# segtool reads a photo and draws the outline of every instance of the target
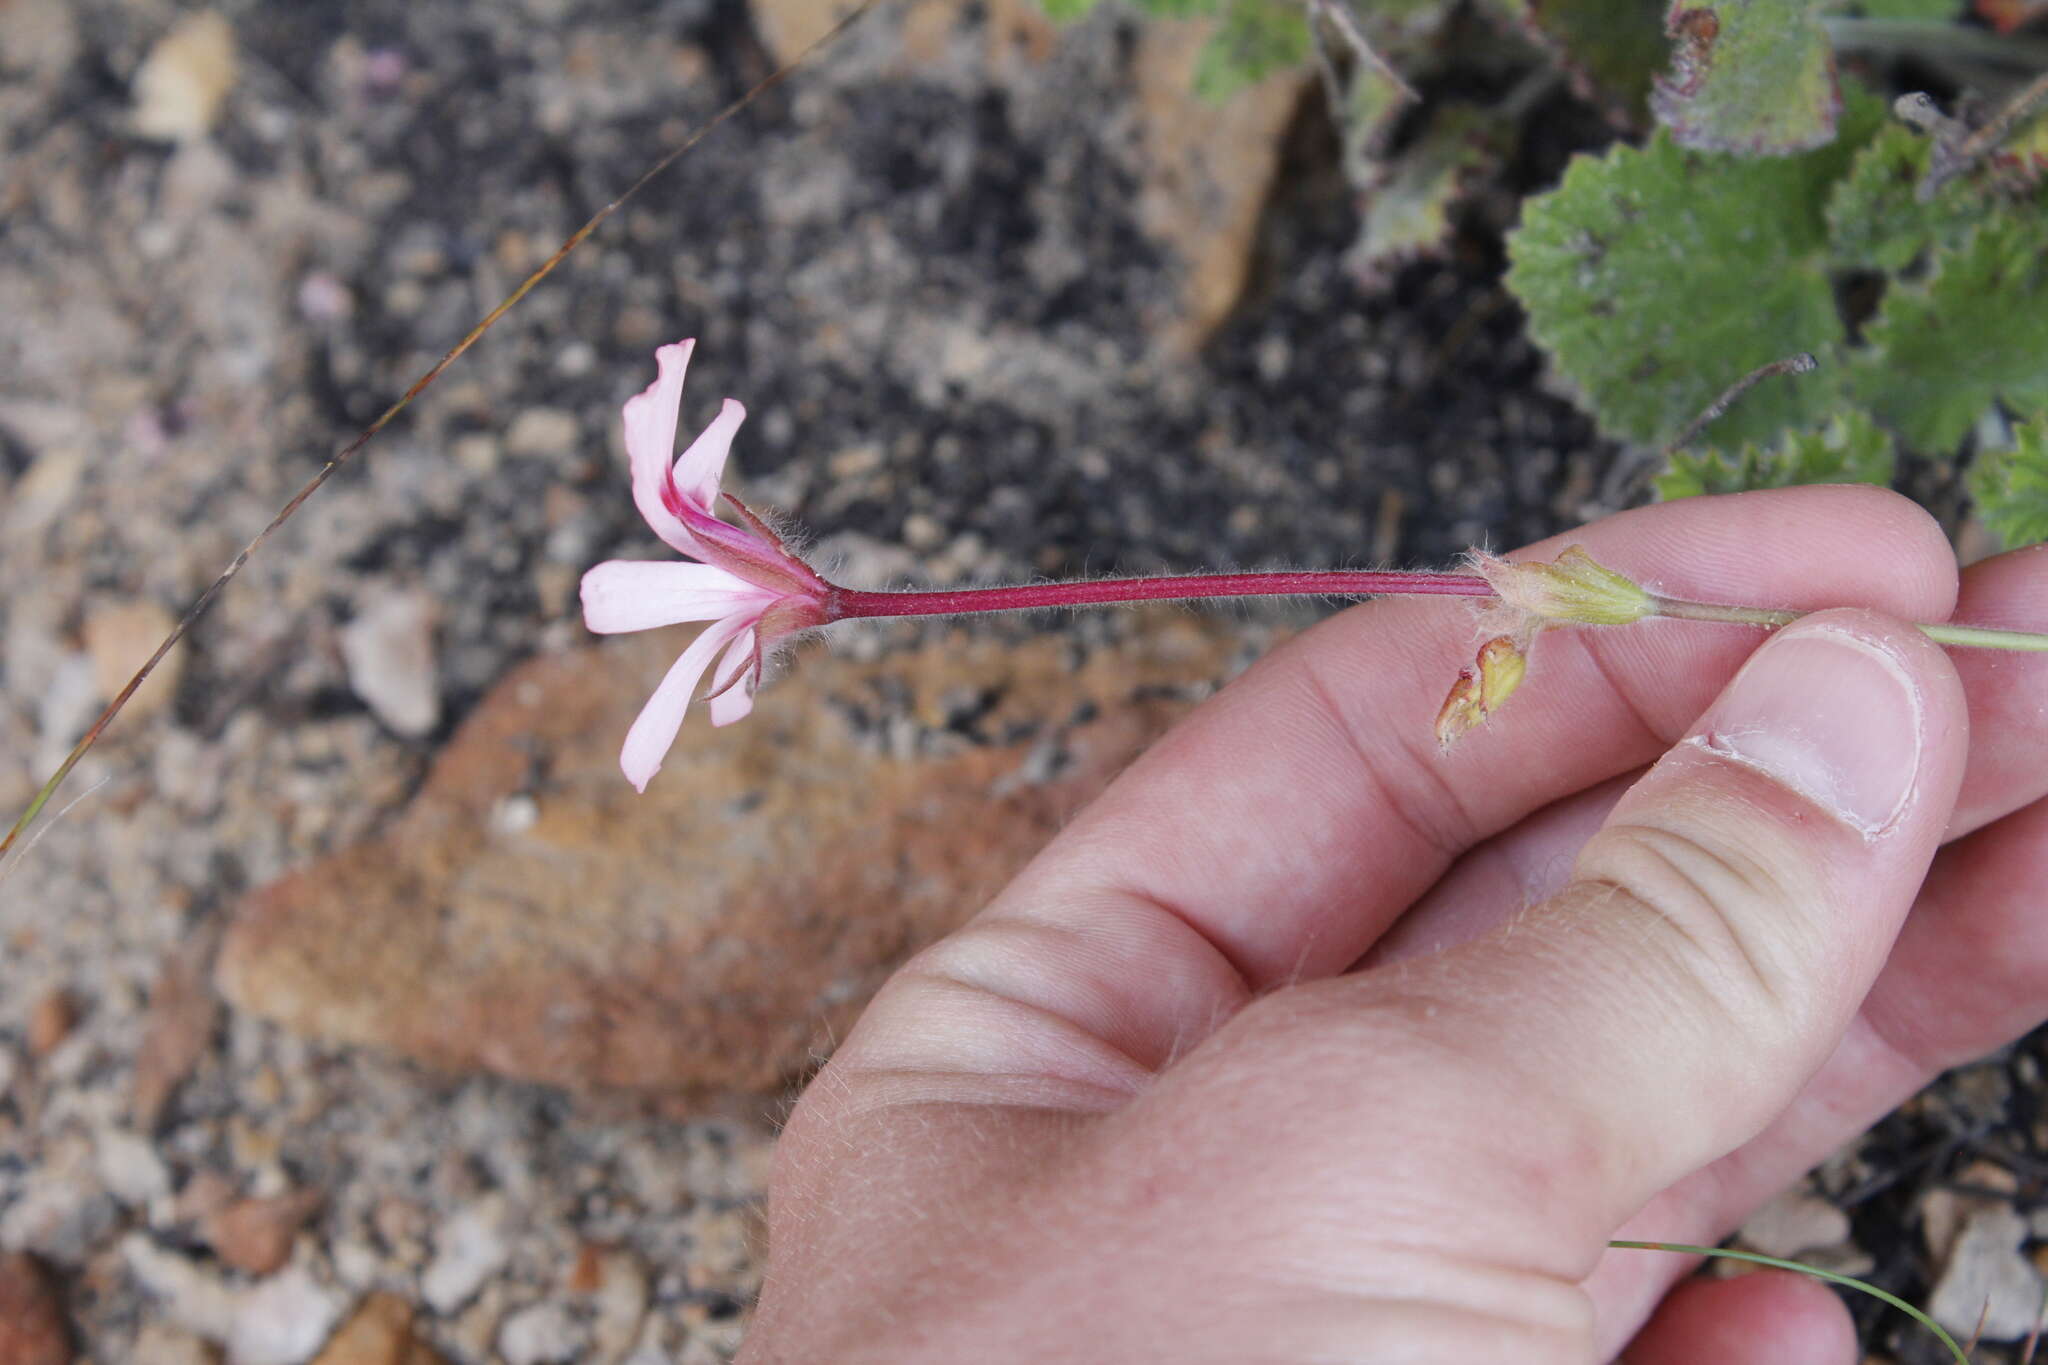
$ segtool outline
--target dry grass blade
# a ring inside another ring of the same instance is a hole
[[[2045,1326],[2048,1326],[2048,1290],[2044,1290],[2043,1299],[2033,1327],[2026,1338],[2024,1344],[2019,1365],[2032,1365],[2039,1342]]]
[[[1751,388],[1765,379],[1779,375],[1796,375],[1808,373],[1817,368],[1819,362],[1811,353],[1800,352],[1759,367],[1740,378],[1697,415],[1664,449],[1666,458],[1689,445],[1709,425],[1721,416]]]
[[[857,5],[798,54],[745,92],[668,152],[618,196],[602,207],[368,426],[323,465],[207,587],[140,668],[99,715],[0,841],[0,859],[5,857],[75,767],[144,682],[252,556],[336,472],[347,464],[386,426],[604,222],[712,132],[811,61],[883,0],[860,0]]]

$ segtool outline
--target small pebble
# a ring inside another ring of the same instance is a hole
[[[409,738],[428,734],[440,720],[440,701],[434,639],[437,605],[423,592],[397,592],[373,598],[340,633],[340,647],[352,691],[392,730]]]
[[[77,1020],[76,1004],[69,992],[60,987],[44,993],[32,1007],[27,1026],[27,1042],[31,1054],[39,1059],[47,1056],[69,1035]]]
[[[237,52],[234,32],[226,19],[215,11],[201,11],[183,20],[156,43],[134,75],[133,127],[140,136],[165,141],[186,141],[206,136],[218,117],[222,101],[237,80]]]
[[[571,452],[581,444],[580,424],[573,413],[557,408],[528,408],[515,418],[505,436],[505,449],[510,455],[526,457],[555,457]]]
[[[508,1365],[554,1365],[577,1358],[586,1348],[586,1332],[559,1302],[548,1301],[526,1307],[507,1316],[500,1325],[497,1341],[499,1351]]]
[[[325,1198],[320,1190],[304,1189],[273,1196],[238,1200],[217,1211],[202,1223],[201,1234],[226,1265],[257,1277],[276,1273],[290,1258],[294,1240],[301,1226],[320,1208]]]
[[[1981,1316],[1981,1339],[2008,1342],[2022,1337],[2035,1328],[2042,1307],[2042,1277],[2019,1247],[2028,1235],[2027,1221],[2006,1204],[1983,1207],[1971,1214],[1961,1231],[1927,1305],[1928,1313],[1954,1334],[1975,1332]]]
[[[108,1128],[96,1135],[96,1147],[99,1173],[105,1188],[125,1205],[142,1208],[171,1193],[171,1179],[168,1169],[149,1140],[127,1130]]]
[[[437,1231],[435,1255],[421,1276],[421,1293],[428,1307],[445,1318],[459,1309],[509,1260],[511,1248],[505,1234],[506,1210],[503,1199],[491,1196],[459,1211]]]

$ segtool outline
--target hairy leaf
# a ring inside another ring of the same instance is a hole
[[[1685,151],[1662,129],[1644,149],[1617,147],[1601,158],[1575,158],[1558,190],[1525,202],[1522,225],[1510,236],[1508,285],[1529,314],[1531,332],[1608,433],[1648,443],[1668,440],[1741,374],[1796,352],[1811,351],[1826,359],[1843,335],[1829,280],[1823,207],[1829,188],[1883,115],[1874,98],[1852,100],[1837,144],[1795,157],[1753,160]],[[1724,440],[1756,439],[1824,417],[1840,384],[1839,367],[1824,365],[1819,375],[1767,381],[1742,399],[1714,430]]]
[[[1873,413],[1893,427],[1913,450],[1926,455],[1949,454],[1996,397],[2030,411],[2048,408],[2048,221],[2035,212],[2005,212],[1987,219],[1961,244],[1934,252],[1930,274],[1924,281],[1894,283],[1867,333],[1872,352],[1859,364],[1854,389]]]
[[[1863,412],[1851,409],[1832,417],[1822,428],[1787,433],[1775,448],[1765,449],[1751,442],[1732,456],[1720,451],[1675,453],[1669,469],[1657,479],[1657,492],[1663,499],[1820,483],[1889,483],[1896,463],[1892,439]]]
[[[1666,60],[1668,49],[1662,26],[1663,0],[1496,0],[1497,7],[1519,23],[1571,73],[1581,93],[1597,100],[1625,123],[1637,124],[1645,108],[1652,75]]]
[[[1919,202],[1916,191],[1927,171],[1933,141],[1925,135],[1896,122],[1883,128],[1857,155],[1847,176],[1835,186],[1826,211],[1836,263],[1844,267],[1900,271],[1933,247],[1958,243],[1996,204],[1976,180],[1967,177],[1950,180],[1930,202]]]
[[[1296,0],[1228,0],[1221,11],[1221,23],[1198,57],[1194,83],[1197,92],[1206,98],[1220,100],[1274,72],[1306,61],[1310,53],[1310,41],[1304,7]]]
[[[1984,453],[1971,467],[1968,485],[1980,516],[2008,547],[2048,541],[2048,417],[2039,417],[2016,428],[2014,448]]]
[[[1841,102],[1831,45],[1813,0],[1720,0],[1694,5],[1678,0],[1670,12],[1666,30],[1675,41],[1670,74],[1655,81],[1650,98],[1653,111],[1682,147],[1777,156],[1823,146],[1833,139]]]
[[[1451,0],[1335,0],[1335,8],[1348,17],[1343,23],[1324,19],[1321,33],[1326,49],[1351,59],[1336,111],[1343,139],[1343,158],[1347,177],[1362,190],[1381,182],[1387,170],[1381,162],[1397,121],[1413,106],[1404,82],[1421,78],[1438,67],[1444,55],[1443,30],[1453,15]],[[1462,59],[1482,63],[1486,53],[1473,51],[1471,44],[1459,44]],[[1370,57],[1355,50],[1354,37],[1369,45]]]
[[[1499,122],[1474,106],[1456,103],[1440,109],[1417,143],[1403,152],[1382,183],[1365,194],[1360,234],[1347,261],[1366,273],[1439,249],[1447,233],[1450,208],[1480,169],[1495,163],[1507,139]]]

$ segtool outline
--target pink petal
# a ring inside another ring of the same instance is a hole
[[[694,539],[664,501],[674,454],[676,431],[685,373],[695,345],[692,339],[657,349],[658,377],[647,389],[627,401],[623,410],[625,446],[628,452],[634,502],[651,529],[673,548],[686,553],[694,553]]]
[[[607,561],[591,568],[582,578],[581,597],[586,627],[596,633],[631,632],[698,620],[712,620],[743,611],[755,611],[773,601],[775,595],[712,565],[682,562]]]
[[[714,504],[718,496],[720,479],[733,438],[746,416],[744,405],[728,397],[723,403],[720,412],[675,463],[673,475],[677,487],[685,499],[708,513],[715,513]]]
[[[630,729],[621,751],[621,768],[637,790],[644,792],[672,746],[700,678],[719,648],[754,624],[754,616],[739,614],[713,622],[690,644],[669,671]]]
[[[709,710],[711,722],[715,727],[727,725],[744,718],[752,711],[759,676],[756,666],[757,632],[751,627],[735,639],[724,655],[714,676]],[[744,668],[750,676],[733,680]]]

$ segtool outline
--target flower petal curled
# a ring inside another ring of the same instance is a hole
[[[752,626],[735,639],[727,650],[714,675],[709,706],[711,723],[716,727],[734,723],[751,713],[760,678],[757,631]]]
[[[657,349],[658,376],[654,383],[623,405],[624,438],[629,460],[634,501],[642,516],[665,543],[684,553],[695,553],[695,540],[668,503],[677,424],[685,375],[695,340],[686,340]]]
[[[718,650],[754,624],[751,616],[739,615],[718,620],[705,628],[674,663],[630,729],[621,751],[621,768],[637,790],[644,792],[673,744],[698,682]]]
[[[581,597],[586,627],[594,633],[632,632],[693,621],[712,620],[743,611],[755,613],[775,599],[775,595],[715,566],[696,563],[614,561],[594,565],[582,578]]]
[[[696,438],[674,464],[672,476],[675,488],[687,503],[701,510],[708,516],[715,516],[714,506],[719,494],[719,482],[735,435],[746,417],[745,405],[729,397],[724,399],[719,414]]]

